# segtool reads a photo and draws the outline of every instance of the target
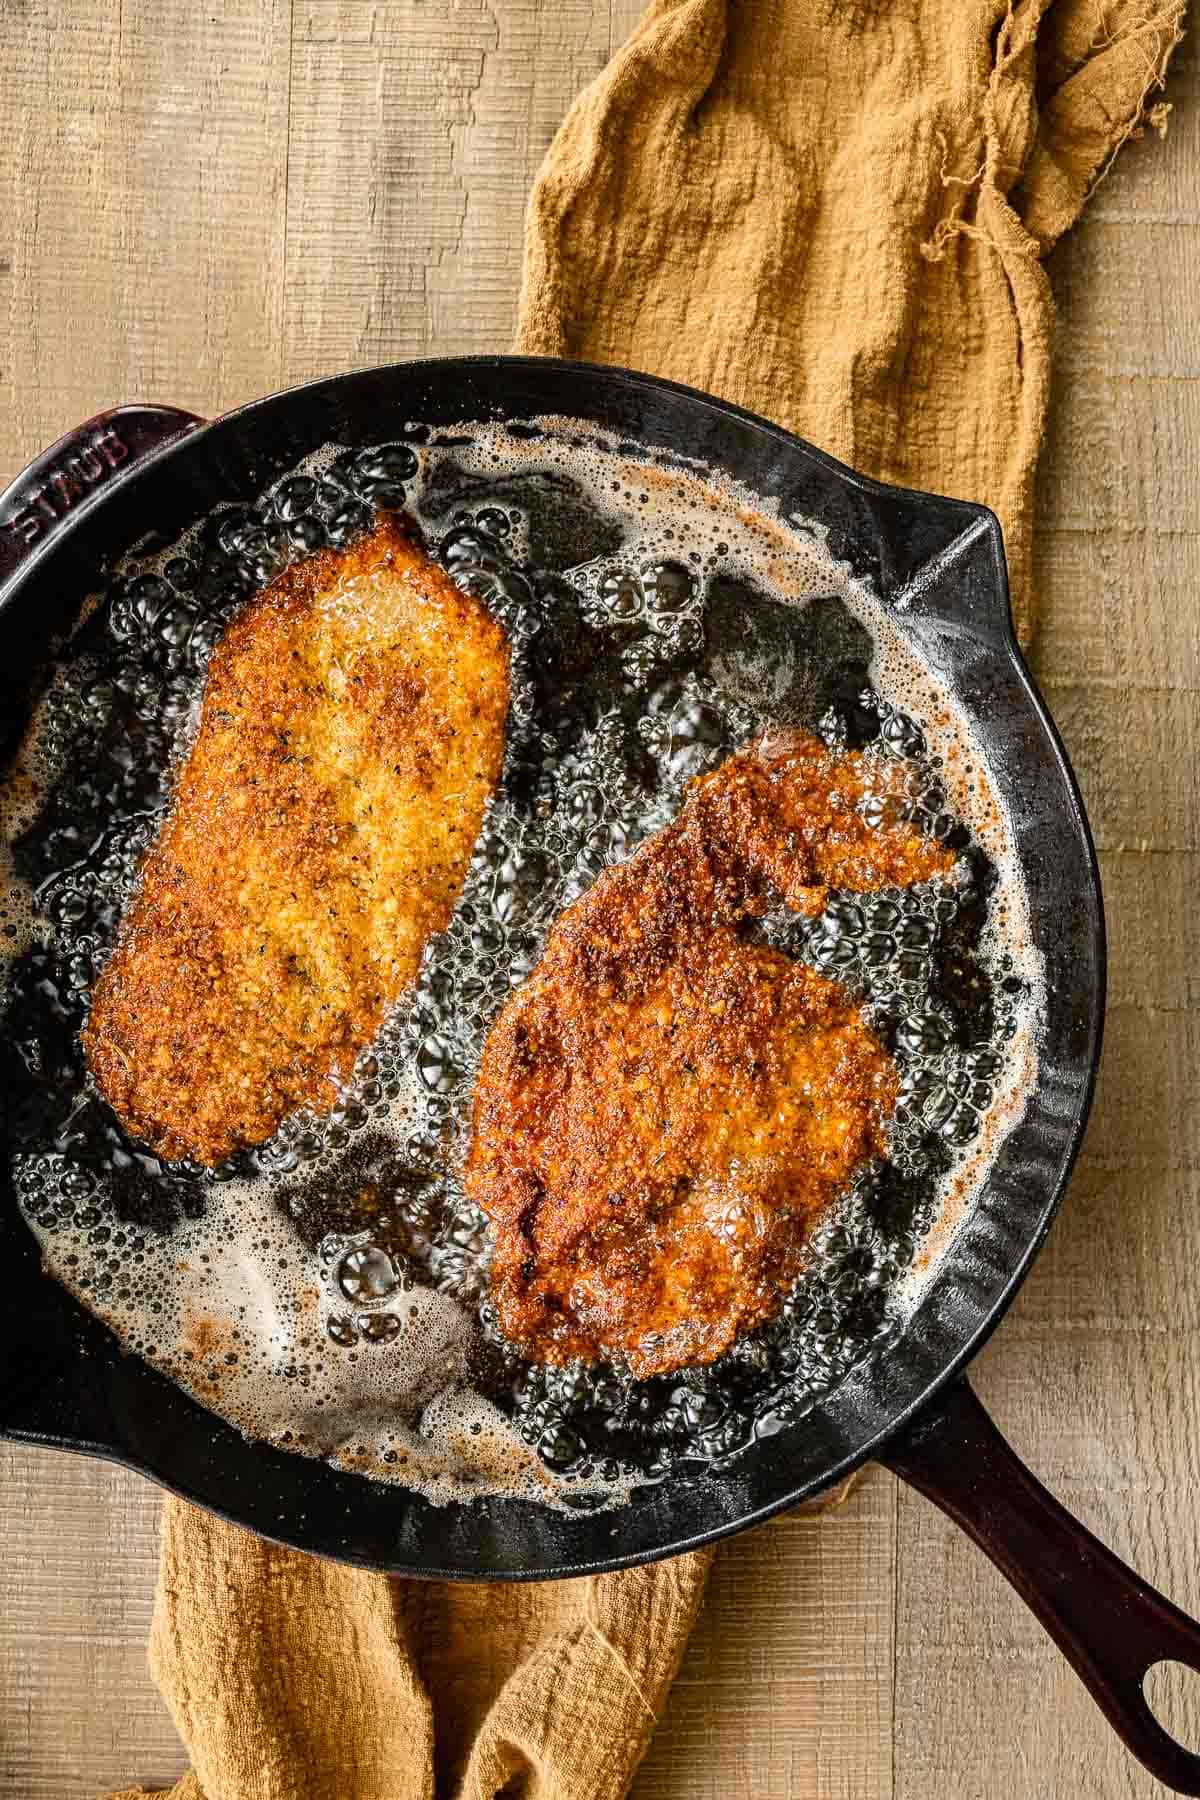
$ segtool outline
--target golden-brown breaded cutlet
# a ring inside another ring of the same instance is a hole
[[[464,594],[391,518],[348,549],[322,551],[286,570],[236,615],[212,653],[195,744],[180,770],[167,816],[143,862],[113,953],[96,982],[82,1041],[97,1085],[129,1131],[163,1157],[215,1165],[237,1148],[265,1141],[288,1114],[302,1107],[328,1111],[354,1062],[417,972],[425,942],[451,918],[502,763],[510,685],[506,636],[478,600]]]
[[[801,913],[819,911],[830,883],[860,891],[911,884],[949,870],[954,858],[903,819],[904,770],[880,758],[833,754],[814,738],[796,733],[752,746],[692,784],[678,818],[597,883],[557,921],[538,966],[502,1010],[486,1044],[477,1086],[466,1190],[495,1223],[491,1293],[504,1334],[535,1361],[618,1359],[641,1377],[715,1359],[743,1332],[773,1316],[802,1268],[811,1227],[861,1167],[881,1153],[898,1086],[894,1062],[845,988],[739,932],[739,922],[781,899]]]

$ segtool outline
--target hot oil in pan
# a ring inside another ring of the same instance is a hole
[[[7,795],[13,867],[6,1033],[17,1195],[51,1268],[134,1349],[247,1432],[448,1498],[483,1491],[559,1502],[620,1498],[632,1480],[713,1465],[802,1413],[904,1324],[923,1238],[947,1207],[964,1202],[1022,1101],[1039,1003],[1007,826],[960,720],[893,633],[882,611],[803,527],[768,518],[746,497],[557,424],[522,434],[483,429],[440,442],[414,427],[401,441],[355,453],[324,452],[254,506],[223,510],[171,547],[146,543],[79,628],[41,707]],[[474,1071],[488,1024],[535,961],[553,920],[598,874],[675,814],[686,782],[764,728],[792,724],[920,767],[920,823],[960,852],[952,876],[914,890],[836,897],[813,922],[780,911],[760,924],[766,938],[862,994],[903,1078],[887,1162],[864,1175],[814,1237],[812,1266],[770,1324],[710,1367],[638,1382],[611,1368],[528,1368],[496,1337],[486,1305],[487,1229],[459,1186]],[[417,989],[369,1050],[332,1115],[290,1119],[271,1142],[212,1171],[161,1163],[127,1137],[90,1087],[77,1040],[89,990],[168,795],[171,765],[190,740],[208,653],[235,608],[290,558],[360,532],[380,505],[412,511],[451,572],[504,620],[513,649],[514,689],[506,767],[451,928],[429,945]]]

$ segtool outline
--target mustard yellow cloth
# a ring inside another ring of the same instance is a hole
[[[1030,565],[1032,480],[1047,407],[1054,304],[1040,258],[1068,226],[1123,140],[1164,116],[1155,95],[1181,27],[1183,5],[1116,0],[654,0],[629,41],[573,108],[549,152],[529,206],[518,344],[522,350],[618,363],[683,380],[767,414],[873,476],[992,504],[1005,526],[1019,630],[1028,637],[1035,613]],[[696,1556],[614,1576],[518,1589],[396,1583],[287,1552],[168,1500],[151,1661],[194,1765],[173,1800],[618,1800],[644,1752],[700,1603],[707,1561]]]

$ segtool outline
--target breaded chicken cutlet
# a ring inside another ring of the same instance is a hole
[[[390,1006],[414,979],[427,938],[449,923],[502,762],[510,684],[505,634],[477,600],[462,593],[391,518],[346,550],[323,551],[289,568],[236,615],[212,653],[196,742],[179,773],[167,818],[144,860],[111,957],[94,987],[83,1042],[96,1085],[129,1131],[164,1157],[215,1165],[237,1148],[263,1142],[297,1108],[327,1110]]]
[[[797,733],[752,745],[691,785],[679,816],[622,865],[609,869],[556,923],[538,966],[505,1007],[487,1040],[478,1083],[466,1188],[495,1224],[491,1295],[504,1334],[534,1361],[617,1360],[641,1377],[714,1360],[744,1332],[774,1315],[801,1268],[810,1228],[859,1169],[881,1153],[897,1090],[896,1067],[847,990],[773,949],[748,941],[739,924],[780,900],[806,915],[820,911],[831,885],[857,892],[914,884],[949,870],[954,858],[902,819],[905,772],[897,765],[855,753],[834,756],[817,739]]]

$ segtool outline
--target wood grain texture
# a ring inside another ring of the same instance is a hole
[[[0,1450],[0,1542],[3,1558],[0,1616],[0,1794],[11,1800],[78,1800],[124,1785],[135,1776],[151,1786],[177,1777],[186,1762],[173,1724],[148,1674],[146,1652],[157,1560],[159,1498],[150,1484],[124,1470],[81,1458],[5,1445]]]
[[[505,351],[513,338],[523,211],[534,173],[571,98],[603,67],[633,8],[626,3],[619,18],[589,0],[562,0],[550,10],[528,0],[458,0],[454,6],[409,0],[364,6],[357,0],[298,0],[294,19],[287,225],[288,273],[284,339],[289,380],[434,353],[461,354]]]
[[[731,1541],[717,1554],[705,1607],[651,1748],[632,1788],[635,1800],[886,1800],[893,1792],[894,1581],[897,1514],[895,1482],[872,1468],[842,1507],[824,1514],[797,1512]]]
[[[0,8],[0,264],[8,264],[3,287],[6,467],[16,466],[68,427],[115,400],[155,399],[202,411],[227,407],[279,383],[289,65],[288,0],[229,0],[212,10],[177,0],[138,5],[107,0],[21,0]]]
[[[980,1392],[1017,1448],[1060,1497],[1111,1546],[1193,1615],[1200,1611],[1200,1391],[1200,1106],[1200,926],[1194,901],[1200,801],[1196,786],[1200,669],[1200,492],[1193,476],[1200,417],[1200,211],[1196,203],[1200,68],[1189,43],[1171,75],[1172,132],[1166,144],[1133,144],[1049,267],[1062,308],[1053,411],[1038,500],[1042,631],[1034,661],[1080,778],[1100,853],[1110,936],[1110,1005],[1105,1053],[1092,1125],[1065,1210],[1008,1321],[975,1367]],[[1164,1791],[1129,1758],[1031,1616],[961,1535],[917,1495],[899,1493],[896,1577],[895,1800],[928,1795],[1147,1797]],[[1166,1715],[1187,1743],[1200,1741],[1200,1679],[1172,1683]]]
[[[0,0],[0,480],[66,427],[111,402],[145,397],[212,412],[287,382],[389,358],[505,348],[514,319],[522,214],[531,176],[565,108],[635,22],[641,0],[231,0],[203,9],[168,0]],[[978,1366],[979,1385],[1017,1447],[1089,1524],[1185,1606],[1199,1611],[1197,1326],[1200,1322],[1200,975],[1198,746],[1200,514],[1194,455],[1200,426],[1200,99],[1196,53],[1187,47],[1172,76],[1169,142],[1132,145],[1050,267],[1062,305],[1057,394],[1038,499],[1043,628],[1036,665],[1079,770],[1102,854],[1112,943],[1112,1010],[1096,1115],[1067,1209],[1013,1315]],[[1119,1747],[1061,1660],[998,1577],[928,1505],[876,1470],[834,1516],[788,1518],[724,1549],[707,1608],[635,1792],[639,1800],[875,1800],[1147,1796],[1156,1791]],[[140,1479],[84,1460],[1,1446],[0,1797],[76,1800],[133,1779],[164,1783],[182,1768],[181,1748],[144,1665],[159,1506]],[[1200,1731],[1200,1706],[1181,1689],[1174,1702],[1186,1730]]]

